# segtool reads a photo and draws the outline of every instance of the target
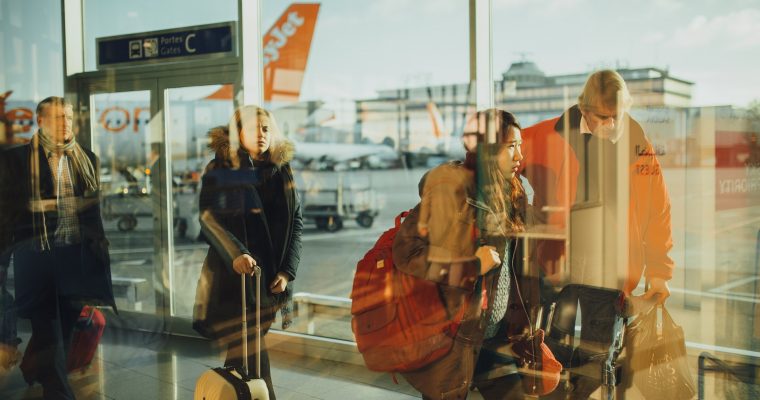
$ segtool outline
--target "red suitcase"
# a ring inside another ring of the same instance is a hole
[[[90,364],[94,356],[103,333],[105,326],[105,318],[102,312],[96,308],[89,306],[85,306],[82,310],[75,326],[69,352],[67,359],[67,371],[84,370]]]
[[[84,371],[88,367],[92,360],[96,351],[105,326],[105,319],[103,314],[96,308],[89,306],[84,306],[75,325],[67,358],[66,367],[69,372],[76,370]],[[37,366],[31,357],[27,357],[28,354],[36,353],[37,344],[34,336],[32,336],[25,351],[24,356],[19,366],[23,374],[25,380],[30,386],[34,383],[36,376]]]

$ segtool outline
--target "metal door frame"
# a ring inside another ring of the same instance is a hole
[[[75,89],[75,96],[72,100],[77,105],[81,116],[79,123],[81,142],[91,149],[94,122],[92,96],[96,94],[136,91],[150,91],[151,130],[159,130],[151,134],[161,138],[161,144],[168,143],[166,109],[166,94],[169,89],[220,84],[234,84],[233,93],[240,93],[240,77],[238,60],[235,56],[224,59],[112,69],[77,74],[67,78],[66,87]],[[154,217],[157,222],[154,226],[154,265],[152,285],[155,292],[156,309],[154,314],[124,310],[109,317],[109,325],[116,327],[196,336],[188,318],[175,317],[171,315],[172,266],[173,254],[172,196],[169,151],[164,144],[159,160],[159,202],[154,208]],[[169,285],[163,285],[163,276],[170,276]],[[239,96],[233,96],[233,106],[237,108]],[[225,121],[230,116],[224,116]]]

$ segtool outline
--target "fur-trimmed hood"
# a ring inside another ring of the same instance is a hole
[[[227,126],[219,126],[211,129],[208,133],[209,140],[208,148],[214,151],[216,155],[216,160],[226,164],[231,164],[229,129]],[[268,151],[269,155],[269,161],[279,168],[288,163],[293,159],[295,151],[295,145],[290,141],[284,138],[280,138],[271,145]]]

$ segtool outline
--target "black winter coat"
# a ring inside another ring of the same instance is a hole
[[[247,154],[241,153],[241,164],[239,169],[228,168],[228,161],[218,157],[208,165],[202,180],[199,209],[202,232],[210,246],[196,293],[193,327],[205,337],[215,338],[225,334],[220,331],[227,326],[238,327],[241,313],[240,276],[232,269],[232,261],[243,253],[252,256],[262,268],[261,291],[262,325],[267,329],[274,319],[276,311],[287,305],[289,311],[292,300],[292,281],[296,278],[301,252],[301,234],[303,226],[301,209],[287,155],[292,146],[288,142],[279,144],[288,148],[284,150],[280,148],[269,150],[279,154],[272,158],[273,164],[268,169],[272,182],[281,182],[276,198],[284,200],[279,210],[266,210],[255,185],[261,180],[260,171],[255,170]],[[290,281],[285,291],[279,294],[272,294],[268,286],[279,272],[287,273]],[[267,212],[277,212],[283,219],[278,227],[269,226]],[[255,292],[249,276],[247,302],[251,307],[255,306]],[[283,321],[287,320],[290,316],[284,316]]]

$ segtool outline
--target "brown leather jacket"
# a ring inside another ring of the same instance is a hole
[[[450,314],[454,316],[461,306],[467,307],[452,350],[441,359],[417,371],[403,374],[407,381],[424,395],[430,398],[452,399],[465,398],[472,380],[478,352],[483,340],[485,319],[490,311],[498,275],[490,272],[484,276],[480,276],[480,263],[474,253],[484,237],[498,237],[486,228],[477,226],[478,205],[474,200],[476,196],[475,173],[460,163],[448,163],[430,170],[420,183],[422,201],[405,219],[394,240],[393,247],[394,264],[400,271],[438,283],[441,296]],[[429,228],[427,237],[420,236],[418,226],[420,221]],[[502,250],[505,244],[503,236],[501,243],[485,242]],[[489,307],[483,308],[484,299]]]

